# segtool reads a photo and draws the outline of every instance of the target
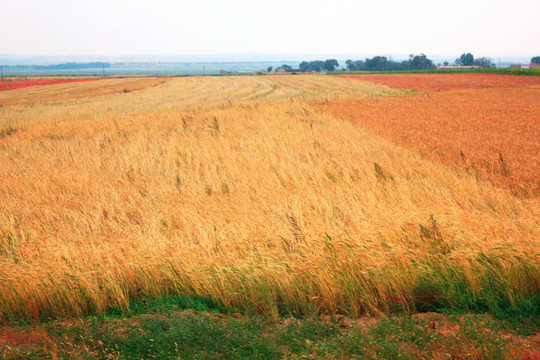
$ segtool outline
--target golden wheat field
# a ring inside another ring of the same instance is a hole
[[[458,168],[449,167],[390,141],[317,105],[340,99],[387,96],[398,100],[409,92],[366,81],[328,76],[276,76],[112,79],[41,86],[0,92],[0,322],[13,318],[68,317],[117,307],[128,308],[132,299],[182,294],[205,297],[228,306],[236,306],[275,317],[284,312],[299,313],[387,314],[399,310],[424,311],[437,307],[487,310],[535,306],[539,291],[540,199],[516,197],[512,192]]]

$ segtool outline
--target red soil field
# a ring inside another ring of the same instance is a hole
[[[540,85],[540,76],[520,76],[499,74],[469,73],[458,74],[454,73],[452,74],[393,74],[337,75],[345,77],[382,84],[396,88],[423,91],[433,91],[463,89],[498,88],[503,87],[520,87],[534,85]]]
[[[72,78],[68,79],[43,79],[21,80],[12,80],[0,81],[0,91],[5,90],[11,90],[16,89],[36,86],[56,84],[73,82],[92,81],[99,80],[93,78],[91,79]]]
[[[540,87],[533,86],[520,88],[515,87],[465,90],[374,98],[337,100],[326,104],[316,104],[320,109],[352,121],[399,144],[415,150],[429,158],[438,160],[444,164],[463,169],[479,178],[488,180],[521,196],[540,197]],[[515,76],[515,79],[509,78],[508,83],[530,81],[530,79]]]

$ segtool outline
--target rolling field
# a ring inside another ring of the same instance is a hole
[[[397,90],[366,77],[303,76],[203,77],[159,79],[112,79],[6,91],[0,93],[0,321],[39,320],[127,310],[140,300],[186,295],[275,320],[284,315],[343,314],[350,317],[386,315],[398,312],[459,311],[538,316],[540,281],[538,251],[540,243],[539,162],[539,86],[531,80],[504,75],[510,85],[499,89],[499,77],[488,87],[471,89],[458,73],[444,81],[464,85],[456,90],[416,94],[413,86]]]

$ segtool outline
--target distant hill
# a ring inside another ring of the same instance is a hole
[[[83,63],[70,62],[66,63],[52,65],[36,65],[31,68],[38,70],[59,70],[80,69],[95,69],[110,68],[112,64],[104,62],[95,62]]]

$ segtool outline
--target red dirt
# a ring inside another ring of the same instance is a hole
[[[56,84],[74,82],[94,81],[99,79],[91,78],[86,79],[78,78],[71,78],[69,79],[44,79],[22,80],[12,80],[0,81],[0,91],[5,90],[12,90],[22,88],[37,86]]]
[[[482,73],[455,73],[451,74],[377,74],[355,75],[337,75],[339,76],[382,84],[396,88],[423,91],[434,91],[464,89],[501,88],[502,87],[519,87],[535,85],[540,85],[540,76],[522,76]]]
[[[8,326],[7,326],[0,329],[0,347],[8,346],[25,345],[37,345],[42,344],[49,340],[48,334],[45,329],[37,327],[28,327],[28,329],[24,330],[19,329],[15,330]]]

